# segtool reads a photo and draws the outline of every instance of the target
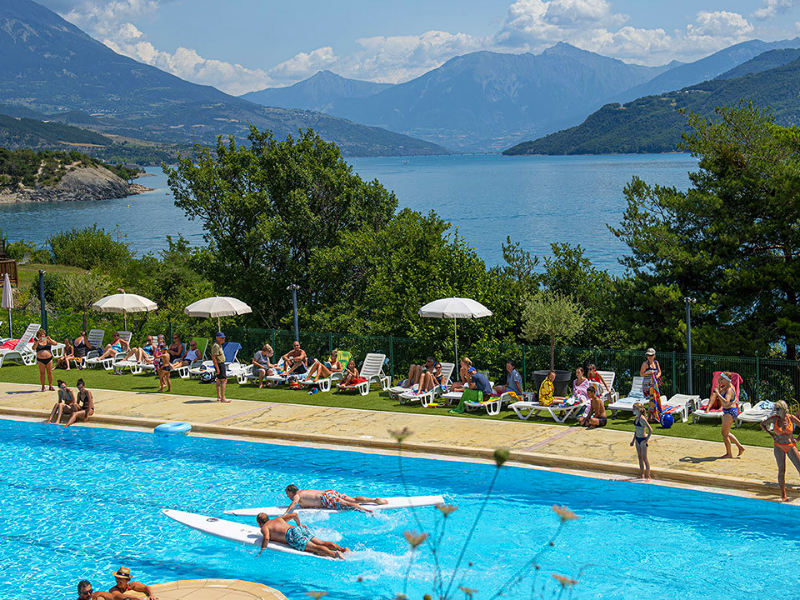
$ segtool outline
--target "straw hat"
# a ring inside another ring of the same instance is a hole
[[[117,572],[113,573],[113,577],[121,579],[125,579],[130,580],[131,576],[130,569],[126,567],[120,567]]]

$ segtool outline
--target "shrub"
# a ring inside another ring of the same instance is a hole
[[[114,268],[131,259],[132,254],[127,244],[114,239],[111,234],[96,225],[82,229],[75,228],[66,232],[60,232],[48,238],[55,264],[59,264],[79,267],[87,270],[97,267]]]
[[[50,252],[46,249],[37,247],[34,242],[30,241],[21,240],[9,243],[6,247],[6,252],[11,259],[22,260],[25,258],[26,254],[30,254],[29,262],[43,264],[47,264],[51,262],[51,257]]]

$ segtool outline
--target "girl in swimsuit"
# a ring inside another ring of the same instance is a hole
[[[647,481],[651,481],[650,466],[647,454],[648,442],[653,432],[652,427],[647,419],[645,406],[641,403],[637,402],[633,406],[635,432],[630,445],[636,448],[641,474],[640,478]]]
[[[775,405],[775,414],[762,421],[761,428],[772,436],[774,443],[774,454],[778,467],[778,480],[781,490],[782,500],[788,501],[785,483],[786,460],[787,456],[800,474],[800,457],[793,434],[795,425],[800,425],[800,419],[788,413],[788,406],[785,401],[777,401]],[[771,432],[768,428],[770,424],[774,424]]]
[[[65,381],[59,380],[57,382],[58,387],[57,402],[53,408],[46,424],[55,424],[59,423],[63,413],[73,413],[77,408],[76,401],[71,390],[67,387]]]
[[[736,444],[738,451],[738,456],[742,455],[745,449],[734,435],[730,433],[731,427],[738,416],[739,412],[738,407],[738,400],[735,395],[735,391],[731,383],[731,373],[725,372],[719,376],[717,389],[711,394],[712,398],[708,401],[711,406],[714,394],[718,397],[721,403],[723,415],[722,416],[722,436],[726,450],[726,454],[721,458],[733,458],[732,452],[731,441]]]
[[[58,343],[48,336],[42,328],[36,334],[36,338],[33,343],[33,348],[35,352],[40,374],[41,391],[45,391],[45,378],[46,374],[50,391],[56,391],[52,384],[52,377],[53,361],[52,347]]]
[[[75,423],[79,418],[85,423],[94,413],[94,408],[93,397],[90,391],[86,389],[83,379],[78,379],[77,383],[78,391],[76,403],[79,409],[74,411],[65,426],[68,427]]]
[[[64,345],[65,347],[63,356],[57,359],[56,368],[63,368],[69,371],[70,369],[70,361],[78,361],[74,354],[74,348],[72,342],[68,337],[64,341]]]

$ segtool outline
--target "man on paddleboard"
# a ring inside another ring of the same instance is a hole
[[[363,496],[351,497],[331,489],[325,491],[310,489],[299,490],[297,486],[292,484],[286,487],[285,491],[291,502],[285,514],[292,512],[296,507],[303,508],[318,508],[334,510],[355,510],[372,514],[373,511],[360,505],[365,503],[382,505],[387,504],[387,500],[380,498],[371,498]]]
[[[297,514],[292,513],[270,519],[266,513],[260,513],[256,518],[262,534],[263,538],[259,555],[264,551],[270,541],[285,543],[295,550],[303,551],[325,557],[344,559],[343,553],[350,549],[344,548],[333,542],[322,541],[315,537],[310,529],[301,523]],[[289,525],[289,520],[294,520],[296,525]]]

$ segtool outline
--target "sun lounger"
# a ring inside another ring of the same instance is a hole
[[[225,342],[222,348],[225,356],[226,374],[229,377],[238,377],[246,370],[246,366],[238,362],[238,353],[242,348],[241,344],[234,342]],[[200,378],[205,372],[215,372],[213,361],[206,360],[196,367],[187,369],[191,378]]]
[[[0,368],[5,360],[12,360],[21,362],[29,366],[34,364],[36,355],[32,348],[32,341],[41,326],[35,323],[30,323],[26,329],[23,335],[17,342],[16,346],[12,349],[0,349]]]
[[[340,391],[357,391],[362,395],[368,395],[372,383],[378,383],[384,391],[389,388],[390,378],[383,373],[383,366],[386,358],[384,354],[374,353],[370,353],[366,355],[359,372],[359,376],[366,380],[359,383],[346,385],[338,384],[336,388]]]
[[[85,366],[90,367],[101,366],[106,370],[113,370],[115,361],[122,360],[128,351],[122,351],[117,353],[112,357],[108,357],[102,360],[98,357],[103,354],[105,350],[102,344],[102,336],[97,346],[95,346],[93,338],[89,337],[90,341],[97,350],[89,352],[85,361]],[[120,339],[125,340],[129,344],[133,333],[126,331],[118,331]],[[94,332],[102,330],[91,330],[89,336]]]
[[[774,402],[764,400],[758,403],[754,406],[743,410],[738,416],[735,422],[736,427],[740,427],[744,423],[760,423],[774,414]]]
[[[342,379],[343,375],[343,372],[332,372],[330,377],[326,378],[320,378],[316,380],[303,377],[298,380],[300,386],[307,387],[316,387],[319,392],[329,392],[333,383]],[[341,365],[343,370],[345,369],[347,364],[351,359],[351,353],[348,351],[337,351],[337,359]]]
[[[455,367],[455,363],[442,362],[442,378],[446,383],[443,385],[437,385],[430,390],[425,391],[409,390],[397,395],[401,404],[405,404],[418,401],[425,407],[435,404],[437,399],[451,387],[452,383],[451,379]],[[390,397],[393,397],[390,389]]]
[[[503,407],[508,405],[512,400],[512,395],[508,393],[504,393],[499,396],[491,396],[480,402],[465,402],[464,407],[469,411],[473,410],[486,409],[488,415],[495,415],[499,414]]]
[[[643,390],[644,377],[638,376],[634,376],[631,386],[631,390],[628,396],[619,399],[607,406],[607,409],[611,411],[612,419],[616,418],[618,412],[622,411],[629,412],[633,412],[633,405],[638,402],[645,404],[645,406],[649,405],[649,398],[645,397]],[[661,395],[662,406],[667,403],[667,396]]]
[[[608,387],[608,392],[602,384],[596,383],[600,397],[602,401],[611,403],[616,402],[619,398],[619,393],[615,390],[614,385],[616,377],[616,373],[611,371],[597,371],[598,375],[600,375]]]
[[[695,395],[675,394],[664,404],[672,410],[668,411],[672,414],[680,414],[682,422],[687,422],[693,409],[699,405],[700,401],[700,397]]]
[[[547,411],[556,423],[564,423],[567,419],[576,418],[585,410],[586,405],[580,402],[574,403],[555,403],[548,405],[542,405],[537,402],[532,401],[533,393],[526,392],[522,395],[527,399],[510,404],[510,407],[521,420],[527,420],[532,416],[537,415],[543,411]]]

